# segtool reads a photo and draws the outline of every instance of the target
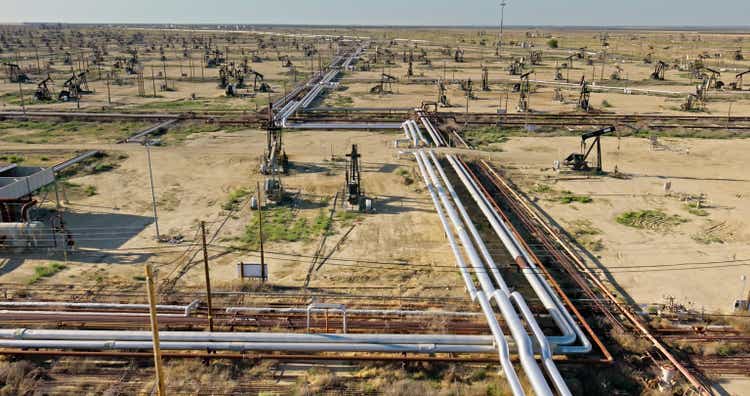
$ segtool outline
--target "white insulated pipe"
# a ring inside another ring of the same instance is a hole
[[[522,367],[537,395],[551,395],[552,392],[541,370],[536,362],[531,341],[517,313],[510,302],[508,295],[505,291],[495,289],[486,273],[486,266],[479,257],[473,243],[466,232],[462,223],[452,206],[449,212],[454,225],[459,231],[459,235],[464,237],[462,241],[463,246],[474,266],[476,275],[479,280],[483,290],[489,297],[494,297],[517,345]],[[440,182],[431,165],[427,164],[427,170],[433,183],[437,188],[445,206],[451,205]],[[418,151],[424,161],[428,161],[424,151]],[[462,204],[459,199],[454,201],[455,205],[460,208]],[[477,240],[477,244],[482,245],[481,238]],[[494,266],[494,261],[490,260],[490,266]],[[501,285],[505,285],[501,277]],[[466,224],[473,223],[469,220]],[[439,162],[436,167],[440,168]]]
[[[423,152],[419,151],[414,153],[416,159],[425,184],[430,192],[433,202],[442,222],[462,274],[472,297],[478,301],[485,315],[489,327],[495,338],[501,364],[503,370],[514,395],[517,396],[523,396],[525,393],[510,358],[508,343],[498,323],[487,297],[484,293],[477,293],[476,289],[471,280],[468,276],[463,256],[457,248],[453,233],[450,229],[440,204],[436,196],[435,187],[428,176],[426,170],[429,165],[425,161],[421,155]],[[445,209],[450,211],[453,208],[448,205]],[[456,227],[457,231],[461,234],[461,228]]]
[[[452,155],[446,155],[447,158],[474,200],[477,204],[504,245],[521,269],[525,277],[561,332],[563,336],[550,336],[550,342],[561,345],[574,343],[577,336],[567,319],[562,315],[558,306],[550,295],[547,288],[543,285],[546,281],[540,280],[535,271],[530,270],[528,261],[520,252],[514,236],[507,227],[494,213],[474,182],[469,176],[467,172]]]
[[[413,132],[411,128],[409,123],[406,121],[401,124],[406,136],[410,141],[412,145],[412,147],[418,148],[418,137]]]
[[[434,127],[429,120],[425,117],[421,111],[417,113],[421,121],[425,128],[428,132],[435,143],[436,146],[447,146],[447,144],[444,140],[441,135]]]
[[[426,140],[416,121],[412,120],[407,120],[407,121],[411,126],[413,131],[415,131],[420,141],[426,146],[430,146],[430,142]]]

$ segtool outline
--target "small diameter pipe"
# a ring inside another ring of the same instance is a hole
[[[439,310],[435,311],[399,310],[367,309],[347,309],[347,313],[352,314],[377,315],[388,316],[392,315],[397,316],[419,316],[442,317],[477,317],[483,315],[478,312],[446,311]],[[285,308],[271,307],[228,307],[225,311],[230,314],[246,312],[259,313],[306,313],[309,309],[290,307]],[[321,313],[329,310],[321,309],[311,309],[310,311],[316,313]]]

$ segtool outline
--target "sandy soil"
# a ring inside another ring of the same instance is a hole
[[[750,234],[745,220],[750,213],[747,197],[750,190],[750,179],[745,168],[744,154],[750,147],[750,140],[660,139],[666,149],[652,150],[647,139],[607,137],[603,139],[605,170],[611,171],[616,167],[629,178],[596,177],[588,178],[573,174],[552,172],[552,163],[577,150],[579,143],[577,138],[555,138],[512,138],[503,145],[505,152],[496,155],[506,157],[497,164],[510,169],[511,177],[536,199],[541,207],[570,231],[581,220],[589,221],[599,232],[594,239],[601,239],[602,249],[594,252],[593,268],[600,268],[602,274],[634,301],[641,304],[663,302],[664,296],[672,296],[696,309],[729,311],[735,299],[740,298],[743,286],[739,276],[747,274],[747,261],[750,257]],[[646,230],[633,228],[617,223],[616,217],[626,211],[658,209],[688,221],[665,230]],[[707,216],[690,214],[680,195],[705,195]],[[555,199],[555,194],[565,190],[591,197],[594,202],[563,204]],[[671,181],[671,195],[665,195],[664,184]],[[540,193],[540,185],[551,187],[552,193]]]

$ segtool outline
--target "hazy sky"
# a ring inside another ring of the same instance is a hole
[[[326,24],[355,24],[362,25],[383,24],[406,25],[496,25],[499,19],[498,7],[499,1],[473,0],[333,0],[310,1],[306,0],[0,0],[0,22],[18,22],[41,21],[59,22],[182,23],[219,23]],[[509,25],[625,25],[630,26],[659,25],[750,26],[750,0],[508,0],[505,22]]]

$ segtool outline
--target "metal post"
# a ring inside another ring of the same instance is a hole
[[[112,105],[111,104],[111,95],[110,84],[111,72],[108,72],[107,75],[107,88],[108,104]]]
[[[212,303],[211,290],[207,249],[206,240],[205,222],[201,221],[202,244],[203,252],[204,268],[205,278],[207,297],[208,313],[208,317],[209,331],[212,332],[214,331],[213,323],[212,308]]]
[[[502,58],[502,53],[501,55],[502,47],[503,36],[504,16],[504,9],[507,4],[506,1],[501,1],[500,5],[501,9],[500,22],[500,33],[498,45],[499,46],[498,53],[499,58]]]
[[[149,304],[150,308],[150,317],[152,332],[152,339],[154,355],[155,371],[158,395],[161,396],[165,396],[164,389],[164,382],[163,375],[162,360],[159,339],[158,323],[156,309],[156,299],[153,278],[152,269],[150,264],[146,264],[145,269]]]
[[[152,76],[153,95],[154,99],[157,96],[156,91],[155,79],[155,75],[153,66],[151,66]]]
[[[262,210],[263,206],[262,203],[262,199],[260,187],[260,183],[257,181],[258,206],[259,226],[259,243],[260,253],[261,275],[261,283],[265,282],[266,278],[266,273],[264,256],[263,239],[263,234],[262,227],[263,223]]]
[[[21,104],[22,110],[24,114],[26,113],[26,109],[24,99],[21,81],[20,77],[18,80],[19,87],[19,91],[21,102]]]
[[[160,241],[160,235],[158,222],[157,205],[156,201],[155,192],[154,182],[152,169],[150,149],[150,145],[147,140],[144,144],[146,148],[148,167],[152,200],[154,219],[156,230],[156,238],[157,242]]]

